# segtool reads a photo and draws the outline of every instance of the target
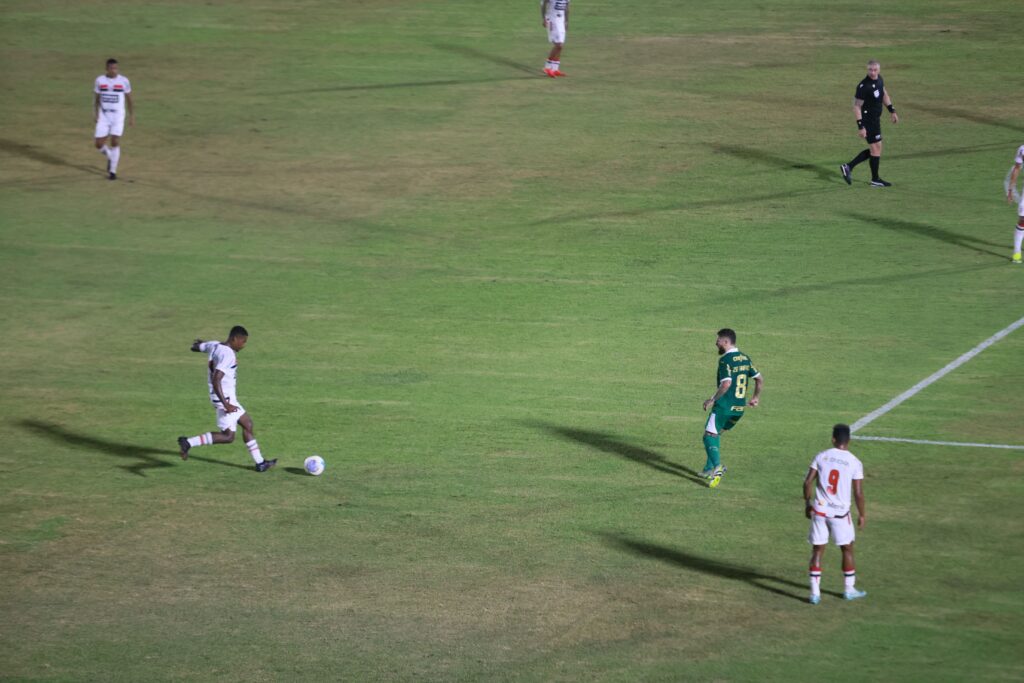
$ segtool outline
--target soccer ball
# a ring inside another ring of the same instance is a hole
[[[306,458],[304,462],[304,468],[309,475],[317,476],[321,475],[325,469],[325,461],[319,455],[313,455]]]

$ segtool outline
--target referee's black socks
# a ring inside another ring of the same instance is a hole
[[[852,169],[860,163],[870,158],[870,149],[865,149],[852,160],[848,164],[849,168]]]
[[[879,180],[879,173],[880,157],[874,156],[870,156],[870,166],[872,174],[872,180]]]

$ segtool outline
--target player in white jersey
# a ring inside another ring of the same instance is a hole
[[[810,585],[810,604],[819,604],[820,597],[821,560],[830,536],[841,550],[844,579],[844,599],[851,600],[865,597],[866,593],[855,588],[855,567],[853,546],[855,537],[854,525],[851,516],[851,492],[856,503],[858,514],[857,528],[863,528],[865,521],[865,503],[862,484],[864,475],[862,462],[849,451],[850,427],[844,424],[838,424],[833,427],[832,442],[834,447],[817,454],[811,464],[803,485],[804,496],[806,503],[805,514],[811,522],[808,540],[813,546],[809,569]]]
[[[179,437],[178,442],[182,459],[188,459],[190,449],[194,447],[234,442],[237,425],[241,425],[246,445],[255,463],[255,469],[261,473],[275,466],[278,460],[264,460],[255,437],[252,419],[238,401],[236,390],[237,355],[247,344],[248,332],[244,327],[236,326],[231,329],[226,342],[195,340],[191,347],[192,352],[208,353],[208,384],[210,399],[216,411],[219,433],[209,432],[192,437]]]
[[[1024,241],[1024,192],[1017,191],[1017,184],[1021,169],[1024,164],[1024,144],[1018,148],[1010,174],[1006,184],[1007,198],[1008,203],[1018,202],[1018,220],[1013,237],[1013,246],[1012,263],[1019,265],[1022,263],[1022,241]]]
[[[570,0],[541,0],[541,12],[543,25],[548,31],[549,42],[553,45],[549,53],[544,70],[545,75],[554,78],[566,75],[560,70],[560,57],[565,40],[568,25]]]
[[[123,134],[126,115],[129,127],[134,125],[134,107],[131,92],[131,85],[128,79],[119,74],[119,65],[116,59],[107,59],[105,74],[96,78],[94,85],[94,93],[95,147],[108,158],[107,168],[109,180],[115,180],[121,152],[120,139]]]

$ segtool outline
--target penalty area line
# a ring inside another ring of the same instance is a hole
[[[991,448],[1013,450],[1020,450],[1024,451],[1024,445],[1014,445],[942,441],[890,437],[851,435],[851,438],[856,440],[871,441],[896,442],[925,445],[948,446],[953,446],[979,448]]]
[[[851,432],[855,432],[890,411],[922,390],[970,360],[989,347],[1024,325],[1024,316],[1018,320],[990,337],[928,377],[919,382],[884,405],[861,418],[851,425]]]

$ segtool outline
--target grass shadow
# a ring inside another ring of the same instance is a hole
[[[804,171],[815,174],[822,181],[832,183],[843,183],[839,172],[837,163],[834,169],[819,164],[803,163],[773,154],[764,150],[732,144],[714,143],[709,145],[713,151],[727,154],[741,160],[770,166],[783,171],[796,170]]]
[[[306,471],[302,468],[298,467],[285,467],[283,470],[291,474],[300,475],[308,475]]]
[[[31,145],[0,137],[0,150],[10,154],[18,156],[51,166],[73,169],[100,176],[106,176],[105,172],[99,168],[72,163],[62,158]]]
[[[528,426],[548,432],[566,440],[580,443],[602,452],[614,455],[664,473],[686,479],[703,487],[707,487],[707,482],[695,470],[671,461],[661,454],[629,443],[609,434],[581,429],[553,425],[541,422],[528,422]]]
[[[177,465],[173,459],[169,461],[164,457],[171,456],[176,459],[180,458],[178,450],[164,449],[112,441],[74,432],[56,424],[34,420],[21,420],[16,424],[22,429],[51,440],[83,450],[103,453],[112,456],[137,461],[132,464],[119,465],[118,467],[138,476],[146,476],[144,470],[171,467]],[[190,459],[215,464],[249,470],[247,466],[214,459],[202,456],[190,455]]]
[[[497,55],[466,46],[440,42],[430,43],[434,48],[478,61],[483,61],[517,70],[531,75],[537,77],[541,75],[540,69],[533,68],[528,65]]]
[[[396,89],[424,87],[431,87],[488,83],[501,82],[517,80],[524,80],[531,77],[523,76],[508,76],[503,77],[472,79],[443,79],[427,81],[420,81],[374,84],[359,84],[307,89],[300,91],[293,91],[280,94],[297,94],[366,91]]]
[[[705,574],[745,583],[759,589],[781,596],[806,602],[810,587],[805,583],[801,583],[760,572],[744,566],[731,564],[715,560],[681,550],[643,541],[618,534],[600,533],[607,544],[619,550],[641,557],[651,558],[664,563]],[[831,591],[821,591],[826,594],[842,598],[842,593]],[[803,589],[799,594],[787,589]]]
[[[915,104],[913,108],[922,111],[944,118],[955,118],[974,123],[995,127],[1002,128],[1019,133],[1024,133],[1024,126],[1005,121],[973,111],[967,111],[941,106],[927,106]]]
[[[850,212],[845,215],[856,220],[892,231],[903,233],[911,233],[937,240],[979,253],[994,256],[1002,260],[1006,260],[1005,252],[998,252],[985,248],[986,246],[1001,247],[1005,245],[967,236],[928,224],[885,217],[880,217]]]

